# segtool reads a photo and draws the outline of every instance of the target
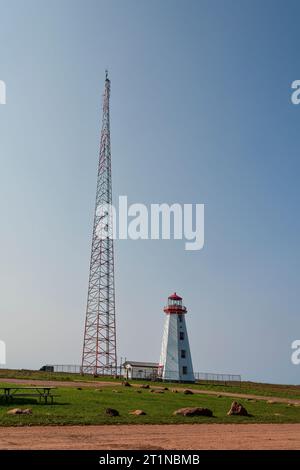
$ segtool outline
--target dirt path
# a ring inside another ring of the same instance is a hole
[[[0,449],[97,449],[101,450],[126,449],[160,450],[165,449],[183,450],[222,449],[300,449],[300,424],[191,424],[183,425],[134,425],[78,426],[60,426],[6,427],[0,428]]]
[[[64,387],[93,387],[98,388],[110,386],[120,386],[122,382],[114,382],[104,381],[98,382],[92,381],[88,382],[78,381],[61,381],[22,379],[17,379],[1,378],[0,382],[2,381],[8,383],[16,384],[39,385],[51,386]],[[230,392],[226,392],[207,390],[199,390],[193,389],[194,394],[199,394],[219,396],[225,396],[235,398],[253,399],[257,400],[272,401],[279,403],[291,403],[300,406],[300,399],[295,399],[279,397],[258,395],[239,393]],[[180,391],[184,388],[178,388],[175,387],[171,388]],[[161,388],[153,386],[152,388]],[[139,387],[138,384],[133,386]]]

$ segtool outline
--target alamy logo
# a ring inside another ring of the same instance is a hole
[[[0,80],[0,104],[6,104],[6,85],[4,81]]]
[[[127,196],[120,196],[119,199],[118,211],[113,205],[105,204],[101,204],[97,207],[96,216],[96,234],[99,239],[107,239],[156,240],[160,239],[167,240],[185,240],[185,249],[189,251],[194,251],[201,250],[204,245],[204,204],[183,204],[175,203],[171,205],[166,203],[145,205],[141,203],[135,203],[128,206]]]
[[[299,365],[300,363],[300,340],[294,340],[291,345],[291,348],[294,350],[291,356],[291,362],[295,365]]]
[[[6,363],[6,346],[5,342],[0,340],[0,365],[5,365]]]

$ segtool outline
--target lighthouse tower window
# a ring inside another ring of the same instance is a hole
[[[182,331],[180,331],[180,340],[184,340],[184,332]]]
[[[182,373],[183,375],[187,375],[187,366],[183,366],[182,369]]]
[[[186,358],[186,350],[183,350],[182,348],[181,353],[181,358]]]

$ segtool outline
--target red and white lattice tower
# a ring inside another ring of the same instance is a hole
[[[106,70],[105,88],[103,99],[103,112],[98,173],[96,197],[90,265],[88,292],[82,359],[82,373],[90,373],[97,375],[106,372],[115,373],[117,365],[116,344],[115,299],[114,264],[113,226],[112,207],[111,147],[110,140],[110,113],[109,109],[110,91],[110,81]]]

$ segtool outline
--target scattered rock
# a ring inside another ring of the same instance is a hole
[[[22,414],[22,410],[18,408],[13,409],[9,410],[7,412],[8,415],[13,415]]]
[[[170,389],[168,387],[164,387],[163,390],[168,391]]]
[[[138,416],[145,415],[146,415],[146,412],[142,410],[136,409],[138,410],[136,410],[129,412],[129,414]]]
[[[152,392],[162,394],[164,393],[164,391],[160,389],[153,389]]]
[[[141,394],[143,392],[140,390],[138,390],[135,392]]]
[[[178,390],[176,389],[172,389],[173,394],[174,393],[178,393]]]
[[[140,388],[145,389],[149,389],[150,388],[149,384],[142,384],[140,387]]]
[[[119,390],[112,390],[113,393],[121,393],[121,391]]]
[[[245,407],[244,407],[240,404],[238,402],[234,401],[233,403],[232,401],[231,407],[227,414],[228,415],[235,415],[244,416],[248,416],[248,413]]]
[[[32,409],[23,409],[23,410],[19,408],[15,408],[15,409],[8,410],[7,413],[9,415],[21,415],[19,414],[27,415],[31,415],[32,413]]]
[[[105,411],[105,413],[109,416],[114,417],[119,416],[119,414],[118,410],[111,408],[107,408]]]
[[[77,390],[82,390],[82,388],[81,387],[77,387]]]
[[[220,395],[217,395],[217,398],[222,398],[224,396]]]
[[[131,385],[128,381],[124,381],[123,380],[122,385],[126,387],[130,387]]]
[[[186,389],[182,392],[186,395],[190,395],[194,394],[192,390]]]
[[[172,414],[177,415],[178,415],[190,417],[195,416],[206,416],[210,417],[213,416],[213,412],[209,409],[208,408],[192,407],[188,407],[186,408],[182,408],[177,410]]]
[[[278,403],[274,400],[268,400],[267,403],[270,404],[275,404]]]

